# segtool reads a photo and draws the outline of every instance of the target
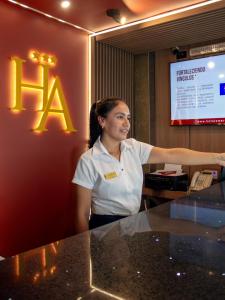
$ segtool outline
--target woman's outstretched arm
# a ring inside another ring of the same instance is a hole
[[[198,165],[217,164],[223,166],[225,166],[225,153],[219,153],[201,152],[188,149],[184,148],[172,148],[168,149],[164,148],[154,147],[151,152],[148,161],[148,163],[168,163],[172,164],[191,165]]]

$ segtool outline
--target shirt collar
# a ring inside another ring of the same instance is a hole
[[[102,143],[100,139],[100,135],[94,144],[93,147],[93,153],[94,157],[96,155],[104,154],[104,153],[108,155],[109,155],[108,151],[107,150]],[[130,146],[127,142],[127,140],[123,140],[122,142],[121,140],[121,152],[125,151],[131,148],[131,144]]]

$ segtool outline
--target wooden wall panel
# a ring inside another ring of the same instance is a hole
[[[95,51],[95,60],[94,64],[95,76],[95,94],[92,100],[95,101],[103,98],[112,96],[119,97],[125,100],[129,107],[132,115],[133,113],[134,91],[134,55],[131,53],[121,49],[110,46],[100,42],[96,42]],[[131,123],[131,135],[133,135],[133,126]]]
[[[208,150],[206,151],[217,152],[225,152],[225,126],[217,126],[211,125],[213,126],[190,126],[190,147],[193,149],[201,151]]]
[[[134,93],[135,97],[134,104],[134,114],[132,120],[134,123],[134,132],[135,138],[143,142],[149,143],[150,127],[150,110],[149,91],[148,87],[149,83],[149,76],[148,78],[149,66],[148,62],[149,58],[147,53],[142,55],[135,55],[134,68],[135,69],[134,76],[134,88],[135,86]]]
[[[134,126],[134,137],[138,140],[146,143],[150,143],[150,100],[149,77],[149,54],[142,54],[140,55],[136,55],[134,61],[134,109],[132,119]],[[147,172],[149,171],[149,166],[144,166],[144,171]]]
[[[225,152],[225,126],[217,126],[211,125],[213,126],[190,126],[190,148],[196,150],[200,151],[219,152]],[[191,167],[191,173],[192,175],[195,170],[199,170],[199,167]],[[212,169],[212,166],[201,166],[201,169]],[[213,166],[214,169],[220,170],[220,166]]]

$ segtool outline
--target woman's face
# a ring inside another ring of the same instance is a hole
[[[116,141],[121,141],[127,138],[127,135],[129,131],[130,127],[130,112],[128,107],[125,103],[120,101],[117,106],[112,109],[108,114],[106,118],[100,117],[99,118],[99,122],[102,127],[104,136],[107,136]]]

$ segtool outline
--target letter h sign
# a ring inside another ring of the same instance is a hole
[[[20,111],[24,110],[22,96],[23,90],[27,89],[36,91],[38,90],[42,92],[41,103],[41,108],[37,113],[38,117],[34,128],[31,128],[36,131],[42,132],[47,130],[46,126],[47,120],[50,116],[58,117],[57,118],[62,124],[64,130],[68,132],[72,132],[76,131],[73,126],[66,101],[63,91],[61,82],[58,76],[55,77],[51,83],[51,87],[49,90],[49,68],[55,65],[57,59],[53,56],[50,56],[45,54],[41,54],[37,51],[33,51],[30,55],[31,61],[38,63],[38,71],[40,75],[40,82],[36,83],[32,83],[24,82],[22,77],[24,64],[26,61],[18,57],[12,57],[11,59],[13,70],[13,90],[14,90],[12,110],[16,111]],[[56,108],[54,104],[56,98],[59,104]]]

